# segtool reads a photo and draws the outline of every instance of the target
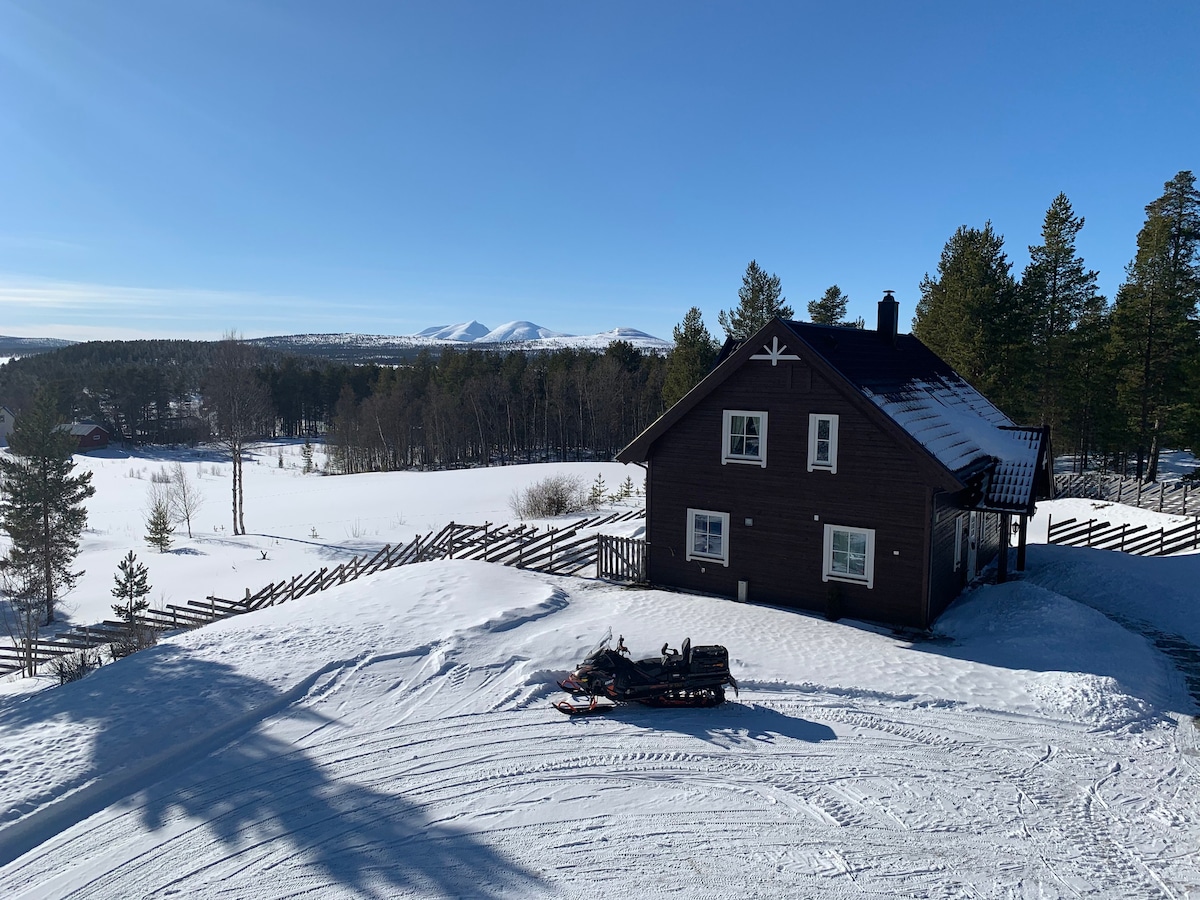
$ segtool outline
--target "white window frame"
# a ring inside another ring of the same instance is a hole
[[[875,530],[831,524],[824,524],[822,581],[837,581],[864,585],[868,588],[873,588],[875,551]],[[864,576],[859,576],[843,572],[835,572],[833,566],[834,532],[846,532],[851,534],[865,536],[866,542],[864,568]]]
[[[767,432],[768,416],[767,411],[723,410],[722,442],[722,464],[733,463],[757,465],[765,468],[767,464]],[[731,453],[732,427],[733,416],[754,417],[760,418],[759,435],[759,451],[757,455],[736,455]]]
[[[837,474],[838,444],[838,416],[833,414],[826,414],[812,413],[809,417],[809,432],[807,468],[809,472],[816,471],[826,471],[832,474]],[[829,421],[829,463],[817,462],[818,426],[821,421]]]
[[[694,560],[721,563],[724,567],[729,567],[729,529],[730,517],[728,513],[710,510],[687,508],[687,520],[685,554],[685,559],[689,561]],[[721,554],[699,553],[695,551],[696,517],[700,515],[718,519],[721,523]]]

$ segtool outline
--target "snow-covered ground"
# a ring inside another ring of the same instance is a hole
[[[1200,642],[1195,614],[1200,555],[1154,559],[1033,545],[1025,579],[977,588],[952,607],[927,639],[765,607],[462,562],[408,566],[170,639],[66,687],[31,691],[29,682],[0,684],[0,897],[594,897],[602,893],[638,897],[1200,897],[1200,755],[1184,676],[1139,632],[1157,630]],[[117,559],[132,548],[149,567],[154,600],[230,595],[456,521],[509,521],[508,495],[556,470],[603,478],[610,490],[640,469],[597,463],[327,478],[299,473],[299,447],[266,448],[247,470],[246,538],[228,535],[228,466],[212,459],[188,459],[208,497],[195,537],[163,555],[144,547],[143,506],[152,471],[173,459],[110,455],[86,461],[98,484],[81,563],[89,572],[70,598],[75,622],[104,618]],[[610,625],[636,653],[649,655],[666,640],[728,645],[741,696],[715,709],[656,711],[632,706],[603,718],[568,719],[551,708],[555,684]]]

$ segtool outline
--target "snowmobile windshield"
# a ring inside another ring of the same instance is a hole
[[[604,635],[600,640],[588,653],[585,657],[585,662],[590,661],[597,657],[607,650],[611,641],[612,631],[610,626],[606,631]]]

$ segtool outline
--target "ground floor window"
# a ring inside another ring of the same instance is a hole
[[[726,566],[729,564],[728,547],[729,513],[695,509],[687,509],[688,530],[686,560],[696,559],[716,561]]]
[[[873,587],[873,575],[875,530],[825,524],[824,529],[823,580],[841,581],[864,584],[869,588]]]

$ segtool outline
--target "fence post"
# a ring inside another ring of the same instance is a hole
[[[1125,548],[1125,540],[1126,530],[1129,523],[1122,523],[1120,546],[1120,552],[1124,552]]]
[[[1157,555],[1162,555],[1164,546],[1164,528],[1160,528],[1160,535],[1159,554]]]
[[[1089,519],[1088,525],[1087,538],[1087,545],[1090,549],[1092,546],[1092,538],[1094,522],[1094,519]]]
[[[1160,481],[1160,485],[1158,505],[1158,511],[1162,512],[1163,508],[1164,492],[1165,486],[1165,482]]]
[[[1052,514],[1048,514],[1047,519],[1047,543],[1053,543],[1052,534]]]

